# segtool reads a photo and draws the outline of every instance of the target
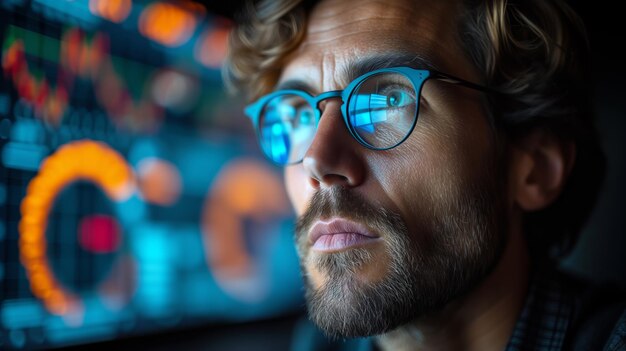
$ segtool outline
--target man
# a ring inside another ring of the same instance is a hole
[[[247,92],[252,102],[246,111],[257,129],[261,147],[270,160],[285,168],[286,187],[299,218],[295,238],[305,280],[307,303],[311,319],[331,337],[376,336],[377,347],[386,350],[498,350],[625,349],[626,317],[620,295],[586,286],[556,271],[557,259],[568,253],[594,203],[605,167],[590,112],[584,31],[577,16],[562,1],[530,0],[520,1],[352,0],[267,0],[248,7],[248,16],[232,34],[227,79]]]

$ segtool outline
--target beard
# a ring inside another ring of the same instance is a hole
[[[305,295],[310,319],[330,337],[362,337],[385,333],[442,308],[452,300],[472,290],[495,266],[505,246],[503,216],[500,212],[502,199],[497,196],[499,188],[494,171],[487,176],[477,177],[475,183],[462,187],[463,191],[447,197],[423,196],[431,201],[430,215],[419,218],[417,228],[409,229],[400,214],[375,205],[348,188],[338,187],[323,189],[315,193],[306,212],[299,219],[296,226],[296,241],[305,283]],[[388,259],[383,263],[368,248],[356,247],[339,252],[310,254],[308,232],[315,221],[335,216],[346,218],[365,225],[380,235]],[[369,266],[386,264],[384,278],[369,282],[359,278],[359,272]],[[324,276],[323,284],[316,287],[308,278],[307,266],[313,267]]]

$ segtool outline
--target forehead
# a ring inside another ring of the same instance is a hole
[[[452,74],[457,73],[466,77],[465,71],[469,65],[458,44],[457,33],[457,21],[460,8],[458,1],[452,0],[325,0],[318,3],[310,14],[305,39],[299,47],[289,58],[279,81],[297,78],[318,89],[325,90],[339,89],[347,84],[345,74],[349,65],[356,61],[378,55],[388,56],[390,52],[413,53],[431,62],[439,69]]]

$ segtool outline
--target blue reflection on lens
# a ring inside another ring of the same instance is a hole
[[[266,153],[273,161],[282,164],[286,164],[289,152],[290,145],[289,134],[286,129],[284,124],[280,122],[276,122],[266,125],[263,129],[262,133],[263,141],[263,146]]]
[[[288,164],[291,147],[292,122],[297,114],[297,109],[289,103],[285,103],[285,97],[281,96],[270,101],[267,105],[265,113],[265,120],[263,121],[262,134],[264,151],[270,159],[279,164]]]
[[[351,125],[355,128],[370,133],[375,133],[375,124],[387,121],[387,116],[386,112],[388,96],[376,94],[359,94],[351,97],[349,108],[349,116]]]
[[[287,161],[288,151],[290,145],[289,140],[288,134],[284,125],[276,123],[277,124],[272,125],[272,139],[271,143],[272,159],[278,162],[282,163]]]
[[[275,109],[277,110],[277,115],[283,118],[292,119],[296,113],[296,109],[294,107],[287,104],[282,103],[282,98],[281,100],[277,100],[276,103]]]

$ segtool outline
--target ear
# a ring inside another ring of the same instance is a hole
[[[576,150],[573,142],[565,142],[546,130],[536,130],[512,145],[510,150],[511,160],[509,170],[510,198],[525,212],[540,210],[551,204],[560,194],[567,181],[574,164]]]

